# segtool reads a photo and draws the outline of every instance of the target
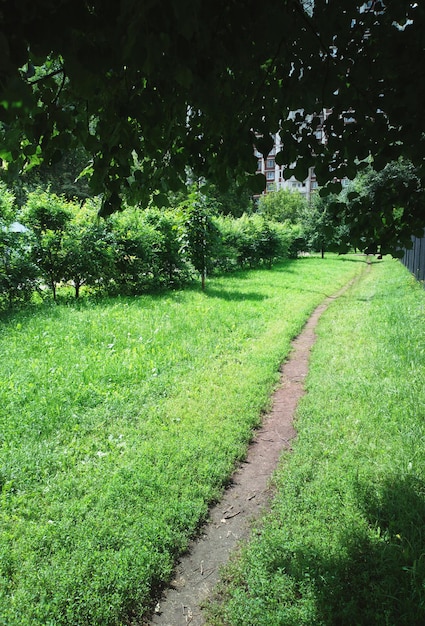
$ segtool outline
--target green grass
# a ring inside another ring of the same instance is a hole
[[[258,425],[292,337],[297,334],[314,307],[366,267],[363,258],[345,258],[330,257],[324,260],[313,257],[283,264],[271,271],[255,271],[209,281],[205,294],[196,289],[143,297],[40,307],[6,317],[0,329],[0,574],[0,625],[5,626],[73,626],[130,624],[148,610],[156,591],[169,579],[176,556],[186,548],[188,541],[207,514],[208,504],[218,498],[238,459],[243,458],[254,427]]]
[[[318,340],[313,350],[307,386],[308,393],[301,402],[296,423],[298,434],[293,453],[283,457],[276,475],[277,495],[272,511],[257,529],[242,557],[227,569],[218,602],[209,607],[210,623],[231,626],[332,626],[336,625],[417,626],[425,624],[425,291],[397,261],[387,259],[381,264],[375,264],[359,283],[331,306],[320,321]]]

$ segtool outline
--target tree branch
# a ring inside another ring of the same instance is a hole
[[[52,77],[62,74],[63,74],[65,78],[65,71],[63,67],[61,68],[56,70],[48,74],[33,80],[28,80],[28,83],[32,85],[40,83],[45,81]]]

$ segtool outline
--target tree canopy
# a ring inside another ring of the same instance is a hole
[[[282,188],[273,193],[269,193],[261,196],[258,201],[258,211],[264,216],[274,221],[282,222],[287,221],[294,224],[298,222],[304,211],[306,202],[306,198],[300,192]]]
[[[348,249],[353,245],[363,251],[371,253],[379,252],[401,257],[405,254],[403,248],[411,248],[411,235],[423,237],[425,222],[424,210],[425,202],[425,190],[411,162],[400,160],[388,163],[379,173],[370,167],[363,172],[337,197],[331,198],[327,208],[329,221],[345,226],[340,233],[340,242],[339,249]]]
[[[88,171],[93,191],[104,194],[104,214],[115,210],[124,196],[130,202],[145,201],[152,191],[176,190],[186,181],[188,170],[219,185],[248,177],[257,191],[264,186],[264,178],[256,172],[253,144],[266,156],[272,147],[271,133],[280,132],[284,149],[275,159],[302,180],[308,167],[314,164],[319,183],[353,176],[367,159],[379,170],[402,155],[414,164],[422,181],[425,177],[425,132],[423,67],[425,4],[405,0],[362,2],[347,0],[272,0],[264,6],[255,1],[217,0],[146,1],[126,0],[5,0],[0,6],[0,108],[1,135],[0,154],[11,175],[42,160],[54,164],[66,150],[81,145],[93,158]],[[329,114],[323,124],[319,114],[326,108]]]

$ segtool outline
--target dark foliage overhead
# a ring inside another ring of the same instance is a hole
[[[295,174],[302,180],[309,165],[315,164],[319,181],[355,175],[357,161],[372,155],[377,169],[402,155],[419,167],[419,177],[424,178],[425,83],[423,77],[425,10],[423,2],[398,1],[358,3],[347,0],[273,0],[263,5],[256,2],[185,0],[178,2],[141,0],[4,0],[0,5],[0,119],[2,123],[1,157],[10,163],[10,174],[41,158],[55,163],[64,151],[81,144],[93,158],[92,190],[106,193],[105,212],[113,211],[123,193],[129,201],[144,201],[152,190],[177,190],[185,179],[187,169],[222,186],[227,179],[240,180],[249,172],[257,188],[265,182],[255,174],[256,161],[253,155],[254,132],[263,136],[256,145],[265,154],[271,149],[270,134],[280,130],[285,146],[277,161],[290,165],[297,159]],[[325,123],[326,145],[317,140],[318,113],[325,108],[333,111]],[[288,119],[288,112],[299,110],[297,115]]]

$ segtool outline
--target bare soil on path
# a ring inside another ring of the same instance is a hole
[[[269,509],[273,495],[270,480],[276,468],[282,452],[291,448],[291,440],[297,435],[292,423],[297,405],[304,392],[304,380],[308,371],[309,354],[316,338],[315,329],[319,319],[332,300],[340,296],[354,281],[350,282],[335,295],[328,297],[313,312],[300,335],[292,343],[292,350],[282,367],[280,384],[273,396],[270,412],[266,415],[260,428],[256,430],[245,460],[234,472],[232,479],[221,500],[210,510],[208,522],[202,529],[200,536],[191,543],[187,552],[178,562],[171,585],[164,593],[150,622],[151,626],[201,626],[206,623],[200,606],[211,596],[219,580],[220,568],[228,562],[230,556],[237,548],[240,542],[248,539],[253,522]]]

